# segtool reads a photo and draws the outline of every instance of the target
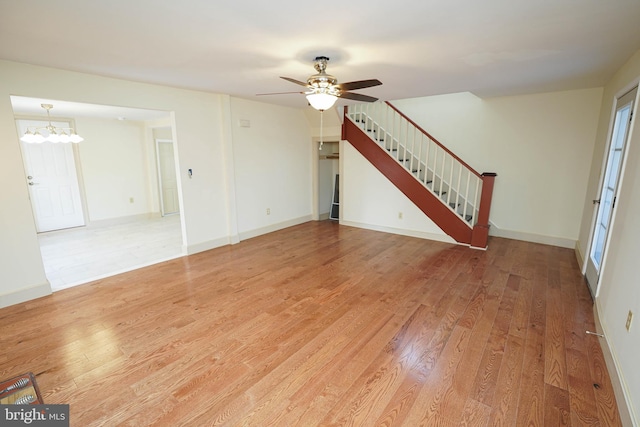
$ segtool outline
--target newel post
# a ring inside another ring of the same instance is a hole
[[[479,208],[478,219],[472,231],[471,242],[470,246],[478,248],[486,248],[488,243],[489,225],[489,216],[493,191],[495,178],[498,174],[486,172],[482,174],[483,182]]]

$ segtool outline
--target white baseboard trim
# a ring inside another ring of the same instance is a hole
[[[2,308],[21,303],[52,294],[51,286],[47,281],[46,283],[27,288],[1,295],[0,296],[0,308]]]
[[[585,260],[580,250],[580,244],[579,240],[577,241],[576,241],[574,249],[579,267],[580,270],[584,275],[585,271],[583,270],[584,266],[584,262]]]
[[[239,237],[241,241],[286,228],[308,222],[312,220],[312,215],[310,214],[301,217],[270,225],[256,229],[242,232],[239,233]]]
[[[319,216],[319,220],[328,220],[330,217],[330,212],[328,212],[326,213],[320,214]]]
[[[607,329],[606,324],[602,322],[599,316],[598,299],[593,305],[594,318],[597,332],[604,335],[604,338],[600,338],[600,342],[608,373],[611,380],[621,420],[623,426],[638,426],[638,420],[633,411],[628,389],[623,379],[620,375],[619,362],[611,348],[607,339]]]
[[[382,232],[407,236],[453,244],[460,244],[446,234],[440,234],[418,231],[414,230],[400,229],[391,227],[381,226],[341,220],[339,225],[342,225]]]
[[[189,245],[183,245],[182,248],[183,252],[187,255],[191,255],[224,246],[231,244],[233,240],[232,237],[224,237],[221,238]]]
[[[190,255],[224,246],[231,244],[236,244],[243,240],[248,239],[296,225],[311,221],[313,216],[307,215],[302,217],[301,217],[260,228],[240,233],[236,235],[230,236],[186,246],[184,244],[182,248],[185,254]]]
[[[541,235],[537,234],[512,230],[502,229],[490,223],[489,235],[492,236],[524,241],[549,245],[572,249],[575,248],[576,240],[561,237]]]
[[[161,218],[162,216],[160,212],[150,212],[146,213],[119,217],[110,218],[92,221],[89,221],[86,226],[91,228],[96,227],[103,227],[123,224],[131,222],[152,219]]]

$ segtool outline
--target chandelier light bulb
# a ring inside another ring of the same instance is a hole
[[[59,136],[59,142],[63,143],[67,143],[70,142],[70,136],[63,130]]]
[[[45,137],[38,131],[36,131],[32,139],[32,142],[35,143],[42,143],[45,141]]]
[[[52,143],[56,143],[60,142],[60,136],[56,133],[50,133],[46,140],[52,142]]]
[[[26,143],[34,143],[35,141],[35,136],[28,128],[24,135],[20,138],[21,140],[22,141]]]

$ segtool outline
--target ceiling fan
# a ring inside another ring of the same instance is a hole
[[[286,93],[300,93],[305,94],[311,106],[317,110],[323,111],[332,107],[338,97],[353,100],[364,102],[372,102],[377,101],[377,98],[357,93],[352,93],[349,91],[377,86],[382,84],[379,80],[374,79],[354,81],[345,83],[339,83],[335,77],[326,73],[326,69],[329,58],[325,56],[317,56],[314,61],[314,67],[317,73],[309,77],[306,83],[289,77],[280,77],[283,79],[307,88],[307,92],[283,92]]]

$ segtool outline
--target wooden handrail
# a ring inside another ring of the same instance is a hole
[[[388,101],[384,102],[391,107],[397,113],[430,139],[446,152],[454,158],[466,168],[475,175],[480,178],[483,176],[459,157],[446,147],[430,134],[422,128],[398,109],[392,104]]]

